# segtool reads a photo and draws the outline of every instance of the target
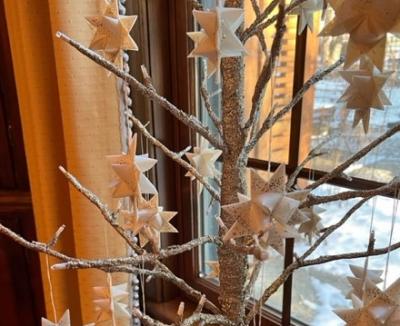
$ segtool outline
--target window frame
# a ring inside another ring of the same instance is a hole
[[[151,59],[151,41],[148,35],[149,50],[145,53],[150,66],[164,65],[156,71],[162,71],[166,74],[170,84],[165,96],[185,112],[195,114],[198,101],[198,82],[196,77],[196,63],[186,57],[192,45],[186,35],[187,31],[192,31],[194,24],[191,13],[192,9],[189,1],[175,0],[168,0],[168,19],[169,56],[169,67],[163,62],[164,58]],[[186,171],[176,165],[172,170],[168,179],[175,178],[173,185],[169,184],[169,189],[174,189],[174,200],[169,195],[166,201],[166,206],[177,210],[179,213],[175,219],[175,226],[179,229],[179,234],[166,236],[164,240],[166,244],[186,243],[199,235],[197,201],[194,184],[185,175]],[[177,260],[171,261],[169,265],[173,272],[198,290],[205,294],[212,302],[218,303],[218,286],[199,276],[199,248],[183,254],[179,264]],[[292,275],[284,284],[282,307],[282,313],[269,308],[263,309],[263,318],[262,325],[306,325],[291,319]],[[302,115],[302,100],[291,110],[290,129],[289,156],[286,168],[288,173],[293,173],[299,163],[299,156]],[[294,66],[293,95],[304,85],[305,74],[307,39],[311,32],[306,30],[301,34],[296,36],[295,61]],[[192,144],[196,137],[194,133],[189,131],[187,127],[176,121],[172,121],[173,130],[172,135],[166,136],[168,142],[174,150],[178,151]],[[333,178],[328,184],[356,190],[377,188],[385,184],[375,181],[353,177],[351,181],[341,178]],[[158,296],[158,301],[165,301],[174,296],[185,297],[190,300],[184,293],[169,290],[165,291],[165,283],[161,281],[162,294]],[[267,171],[269,162],[249,157],[248,168]],[[306,168],[302,168],[298,178],[307,178],[312,172],[317,180],[329,172]],[[293,261],[294,240],[289,238],[286,242],[285,267]],[[167,131],[171,131],[171,124],[163,120],[159,110],[152,108],[152,119],[165,127]],[[164,172],[167,167],[163,164],[156,173],[158,181],[169,173]],[[276,162],[271,162],[270,167],[273,172],[280,164]],[[164,35],[158,35],[155,39],[159,39]],[[148,4],[148,0],[139,0]],[[150,0],[158,2],[166,0]],[[395,198],[391,194],[387,197]]]

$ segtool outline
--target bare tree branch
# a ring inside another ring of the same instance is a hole
[[[256,19],[249,27],[245,29],[241,35],[241,39],[244,44],[248,39],[262,31],[273,24],[278,19],[278,15],[276,15],[265,21],[264,21],[272,12],[280,0],[274,0],[264,11],[264,13],[260,16],[261,20],[256,18]],[[285,14],[286,15],[292,11],[295,8],[307,0],[296,0],[286,7]]]
[[[339,193],[334,195],[324,196],[310,196],[301,204],[299,208],[304,208],[335,201],[341,201],[350,199],[355,198],[364,198],[393,193],[399,188],[400,184],[400,178],[396,177],[389,183],[383,186],[374,189],[368,190],[347,191]]]
[[[88,189],[83,186],[74,176],[67,171],[61,166],[59,168],[60,170],[71,184],[91,202],[99,209],[102,215],[105,219],[115,230],[126,242],[134,251],[138,253],[142,253],[143,251],[135,242],[131,237],[130,234],[117,223],[117,214],[111,211],[106,204],[103,203],[98,196]]]
[[[260,32],[263,32],[264,29],[257,29],[257,27],[263,20],[267,18],[278,5],[280,0],[273,0],[264,10],[263,12],[258,15],[256,15],[256,17],[252,24],[241,33],[240,37],[243,43],[245,43],[251,36],[255,35]],[[252,0],[253,3],[254,0]],[[277,18],[277,16],[274,17]]]
[[[294,172],[289,176],[286,187],[289,190],[295,186],[296,180],[298,176],[304,167],[311,161],[315,158],[319,157],[326,154],[327,153],[319,150],[324,146],[324,145],[330,141],[331,141],[331,139],[327,139],[329,140],[323,141],[310,151],[306,157],[298,166]]]
[[[138,92],[161,106],[171,113],[176,118],[184,124],[198,133],[206,139],[215,147],[219,149],[224,149],[224,145],[221,139],[218,139],[212,135],[206,126],[205,126],[195,117],[186,113],[178,108],[156,92],[153,87],[147,87],[141,83],[135,78],[129,74],[119,69],[114,65],[95,52],[82,45],[65,34],[61,32],[57,32],[57,37],[61,39],[73,47],[93,61],[130,84]]]
[[[193,166],[186,161],[178,154],[174,152],[169,149],[162,143],[153,136],[145,127],[140,120],[135,117],[131,112],[126,112],[127,115],[144,136],[155,146],[161,150],[169,157],[177,163],[188,171],[208,190],[211,195],[215,200],[220,201],[220,195]]]
[[[277,113],[273,116],[269,116],[263,123],[262,126],[258,132],[248,143],[245,148],[245,152],[248,153],[254,148],[259,140],[267,130],[269,130],[276,122],[293,109],[298,102],[302,99],[305,94],[311,87],[324,78],[338,67],[344,62],[344,58],[342,56],[337,62],[325,69],[317,71],[303,86],[296,94],[290,103],[283,108]]]
[[[245,129],[247,129],[257,122],[266,90],[267,85],[271,78],[276,65],[277,60],[279,56],[281,49],[283,37],[286,30],[285,19],[285,2],[280,0],[278,18],[276,26],[276,32],[271,49],[271,53],[269,57],[266,61],[261,72],[256,84],[254,92],[252,99],[252,107],[249,118],[245,125]]]
[[[338,176],[346,170],[351,165],[359,160],[387,139],[395,134],[400,131],[400,124],[398,124],[393,127],[377,138],[371,142],[363,148],[333,170],[306,188],[312,190],[327,182],[333,178]]]
[[[210,97],[206,87],[203,82],[203,84],[200,88],[200,93],[204,103],[204,105],[207,111],[209,116],[216,127],[220,135],[222,136],[223,132],[222,131],[222,123],[220,119],[214,111],[210,101]]]

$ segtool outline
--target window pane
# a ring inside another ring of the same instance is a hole
[[[383,110],[371,109],[371,115],[369,133],[365,136],[361,123],[356,128],[352,128],[354,111],[344,108],[345,104],[337,102],[349,84],[341,77],[337,71],[331,74],[324,80],[319,83],[304,97],[302,129],[302,150],[300,156],[304,158],[310,147],[314,147],[322,142],[329,141],[324,147],[329,154],[316,158],[308,167],[324,171],[329,171],[384,132],[400,120],[400,114],[399,77],[400,71],[397,66],[400,58],[400,40],[390,35],[388,41],[385,71],[396,71],[386,84],[384,91],[392,103]],[[374,150],[363,159],[349,168],[346,172],[351,176],[383,182],[389,182],[394,176],[399,174],[400,169],[398,163],[400,156],[400,152],[391,150],[399,145],[400,135],[396,135]],[[307,61],[308,77],[318,69],[331,65],[338,59],[345,49],[347,44],[347,37],[317,37],[317,33],[308,36]],[[319,31],[324,24],[332,19],[334,13],[329,9],[324,22],[320,23],[320,15],[315,15],[315,25]],[[358,67],[356,63],[352,68],[356,71]]]
[[[321,265],[317,265],[299,270],[294,274],[292,306],[292,316],[310,325],[316,325],[335,326],[345,324],[333,313],[333,309],[344,308],[351,308],[351,301],[345,298],[351,288],[345,277],[352,276],[348,266],[350,264],[364,266],[365,259],[357,259],[355,260],[343,260]],[[385,197],[379,197],[369,201],[362,207],[337,231],[330,236],[310,258],[316,258],[322,255],[340,254],[348,252],[365,251],[368,246],[370,225],[372,216],[374,220],[373,228],[376,232],[376,248],[388,246],[393,212],[396,212],[393,199]],[[359,199],[342,202],[336,202],[319,206],[327,211],[321,214],[323,226],[327,227],[335,223],[342,218],[345,214]],[[400,266],[400,255],[393,253],[390,257],[390,262],[388,272],[387,284],[389,285],[397,279]],[[386,255],[369,258],[369,268],[384,270],[386,263]],[[347,190],[336,186],[327,185],[319,188],[314,194],[321,195],[330,195]],[[296,241],[295,252],[300,255],[309,248],[308,241],[301,239]],[[397,217],[392,243],[399,242],[400,219]]]

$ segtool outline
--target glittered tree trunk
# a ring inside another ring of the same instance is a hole
[[[223,155],[222,184],[221,191],[221,205],[225,205],[234,203],[238,201],[237,192],[246,193],[246,188],[245,169],[247,158],[243,156],[243,151],[245,139],[244,133],[242,127],[243,115],[244,111],[243,104],[243,60],[239,58],[223,59],[222,66],[222,77],[223,81],[222,92],[222,118],[223,132],[226,144],[226,149]],[[225,314],[233,321],[244,315],[244,290],[247,274],[247,265],[246,254],[236,251],[228,243],[219,248],[220,278],[220,295],[219,300]],[[230,215],[222,213],[222,220],[229,229],[236,220]],[[241,5],[241,1],[230,1],[230,4]]]

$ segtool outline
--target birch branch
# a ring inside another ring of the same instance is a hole
[[[88,189],[83,186],[78,180],[78,179],[67,171],[61,165],[59,168],[64,175],[70,183],[92,203],[98,208],[104,218],[114,229],[125,241],[134,251],[138,253],[142,253],[143,251],[134,241],[131,237],[129,233],[118,224],[116,220],[117,214],[111,211],[106,204],[103,203],[98,196]]]
[[[400,124],[398,124],[393,127],[377,138],[363,148],[333,170],[306,188],[311,190],[315,189],[321,185],[326,183],[330,180],[340,175],[350,166],[355,162],[356,162],[366,155],[372,150],[389,138],[395,134],[400,131]]]
[[[275,0],[265,9],[263,13],[261,13],[261,10],[259,5],[257,2],[257,0],[251,0],[251,4],[254,11],[256,15],[256,20],[262,20],[262,19],[261,15],[264,14],[265,10],[271,9],[269,7],[273,6],[273,8],[276,7],[277,3],[277,0]],[[268,55],[267,50],[267,45],[265,36],[262,30],[257,33],[257,35],[262,50],[266,56]],[[276,2],[276,4],[273,3]]]
[[[279,2],[279,0],[271,2],[271,6],[275,3],[275,7],[267,13],[268,6],[261,17],[261,20],[256,18],[256,19],[248,28],[244,30],[240,37],[242,42],[244,43],[250,38],[260,32],[264,30],[278,20],[278,14],[265,21],[264,20],[270,15],[277,4],[275,2]],[[291,4],[287,6],[285,11],[285,15],[289,14],[292,10],[307,0],[294,0]]]
[[[323,141],[310,151],[307,156],[299,165],[293,173],[289,176],[288,181],[286,185],[286,187],[288,190],[293,188],[299,175],[302,170],[308,163],[314,159],[323,155],[328,154],[325,152],[320,151],[320,150],[325,144],[331,140],[330,138],[329,140],[325,141]]]
[[[203,84],[200,89],[200,93],[206,109],[210,118],[217,129],[219,134],[222,136],[223,132],[222,131],[222,123],[221,121],[214,111],[210,101],[210,97],[205,85]]]
[[[248,153],[254,148],[259,140],[264,134],[267,131],[280,119],[285,115],[291,111],[295,106],[303,97],[308,90],[314,85],[320,81],[342,64],[344,61],[344,57],[342,57],[332,65],[325,69],[317,71],[302,87],[296,94],[290,103],[283,108],[277,113],[273,116],[269,116],[263,123],[261,128],[245,147],[245,152]]]
[[[95,52],[82,45],[65,34],[57,31],[56,36],[70,45],[93,61],[130,84],[134,89],[147,98],[153,101],[171,113],[173,116],[184,124],[198,133],[206,139],[216,148],[220,149],[224,149],[224,145],[222,141],[211,134],[207,127],[202,124],[197,118],[184,112],[171,103],[165,98],[160,95],[152,88],[147,87],[141,83],[135,78],[114,65]]]
[[[400,184],[400,178],[396,177],[389,183],[383,186],[373,189],[369,190],[347,191],[339,193],[334,195],[326,196],[309,196],[298,208],[304,208],[335,201],[341,201],[350,199],[355,198],[361,198],[372,197],[385,194],[393,193],[399,188]]]
[[[256,16],[255,20],[253,22],[249,27],[244,30],[240,36],[241,39],[244,44],[251,36],[255,35],[260,32],[263,32],[263,29],[256,29],[259,24],[263,22],[263,20],[267,18],[278,5],[280,0],[273,0],[264,10],[263,12]],[[252,0],[253,3],[254,0]],[[277,16],[274,17],[277,18]]]
[[[181,166],[188,171],[208,190],[211,195],[215,200],[220,201],[220,195],[193,166],[186,161],[178,154],[174,152],[169,149],[149,132],[141,122],[141,121],[134,116],[131,112],[126,112],[127,115],[135,125],[141,132],[149,141],[151,143],[158,148],[163,151],[165,155],[166,155]]]
[[[279,8],[278,18],[276,26],[276,31],[272,46],[271,51],[270,57],[266,61],[261,72],[256,84],[254,92],[252,99],[252,107],[249,118],[245,125],[245,129],[247,129],[254,125],[258,121],[259,115],[265,94],[268,82],[269,82],[275,69],[276,63],[280,53],[282,44],[283,37],[286,30],[285,19],[285,1],[280,1]]]

